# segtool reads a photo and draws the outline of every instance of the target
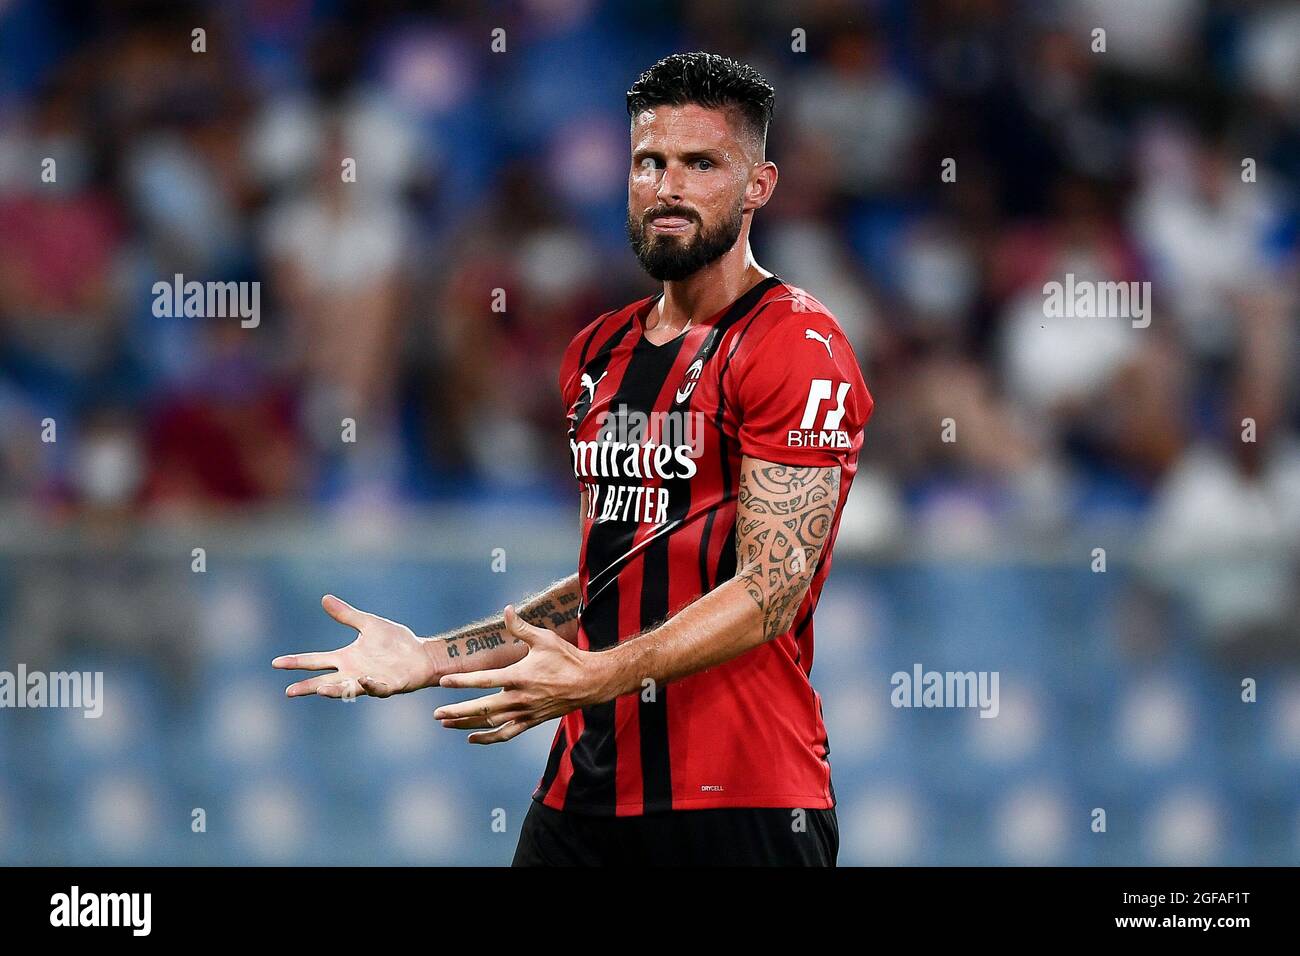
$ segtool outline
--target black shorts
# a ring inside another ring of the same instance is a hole
[[[523,824],[512,866],[835,866],[840,842],[835,809],[729,808],[673,811],[626,817],[600,816],[558,811],[534,800]]]

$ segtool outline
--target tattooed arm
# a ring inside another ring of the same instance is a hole
[[[608,699],[641,689],[645,677],[663,684],[727,661],[789,630],[817,570],[839,501],[840,467],[789,466],[747,457],[742,458],[737,516],[737,572],[734,577],[687,606],[659,626],[598,655],[609,668],[602,697]]]
[[[449,632],[425,639],[427,651],[438,661],[439,677],[444,674],[506,667],[527,654],[527,646],[508,637],[504,614],[499,614]],[[537,627],[552,630],[570,644],[576,644],[581,593],[579,579],[576,573],[515,604],[515,610],[524,621]],[[580,526],[586,511],[588,491],[584,487],[580,497]]]
[[[331,651],[280,656],[271,662],[274,668],[294,670],[327,670],[331,672],[299,681],[286,688],[287,696],[353,697],[366,695],[384,697],[437,685],[443,676],[460,672],[502,668],[521,660],[528,652],[528,645],[509,636],[503,613],[434,637],[419,638],[405,625],[356,609],[331,594],[322,599],[323,609],[338,621],[359,632],[352,644]],[[524,621],[554,633],[570,644],[576,644],[581,596],[579,581],[576,573],[522,601],[515,610]]]
[[[818,568],[839,500],[840,467],[787,466],[745,456],[742,460],[737,518],[737,575],[652,629],[603,651],[585,652],[512,618],[509,631],[531,647],[526,658],[504,670],[447,676],[441,683],[446,687],[504,687],[504,692],[439,707],[434,716],[449,728],[477,730],[469,742],[487,744],[507,741],[535,725],[577,709],[641,690],[647,678],[661,685],[728,661],[788,630]]]
[[[838,507],[840,484],[840,467],[808,467],[780,465],[746,457],[742,464],[737,521],[737,577],[761,613],[764,641],[788,631],[819,567],[823,549]]]
[[[441,662],[441,674],[504,667],[522,658],[528,652],[525,644],[508,640],[504,614],[497,615],[424,640],[430,653],[436,655]],[[515,605],[520,617],[531,625],[553,631],[572,644],[576,644],[580,601],[580,584],[575,573]]]

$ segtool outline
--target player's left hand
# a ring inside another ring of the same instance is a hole
[[[528,653],[520,660],[505,668],[443,675],[439,686],[446,688],[503,688],[498,693],[437,708],[433,715],[446,727],[454,729],[492,728],[486,732],[469,734],[470,743],[489,744],[507,741],[538,724],[601,701],[595,657],[599,654],[580,650],[553,631],[531,625],[522,619],[511,605],[505,608],[505,621],[510,634],[528,645]]]

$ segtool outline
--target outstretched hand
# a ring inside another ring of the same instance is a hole
[[[606,700],[600,654],[580,650],[553,631],[529,624],[520,617],[511,605],[505,608],[505,620],[510,636],[527,644],[528,652],[522,659],[504,668],[444,675],[440,681],[441,688],[503,688],[499,693],[439,707],[433,715],[446,727],[457,729],[493,728],[487,732],[469,734],[470,743],[487,744],[507,741],[536,725],[570,712]]]
[[[331,594],[322,597],[322,607],[334,619],[356,630],[358,634],[353,643],[332,651],[294,654],[277,657],[271,662],[274,668],[290,670],[329,670],[333,672],[298,681],[286,687],[286,697],[313,695],[336,698],[352,698],[365,695],[383,698],[436,685],[440,676],[422,641],[406,626],[357,609]]]

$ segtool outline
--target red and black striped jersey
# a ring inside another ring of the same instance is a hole
[[[839,505],[820,564],[789,631],[735,658],[683,679],[570,713],[561,719],[535,798],[556,809],[618,816],[660,811],[722,807],[829,808],[834,802],[821,702],[809,679],[813,656],[813,614],[828,572],[842,508],[856,471],[864,427],[874,406],[849,343],[831,312],[807,293],[771,275],[731,305],[660,346],[644,338],[644,323],[659,294],[602,316],[572,339],[562,362],[560,380],[575,477],[588,494],[579,560],[582,599],[577,640],[581,649],[602,650],[644,632],[735,575],[737,498],[742,455],[790,465],[838,466],[841,470]]]

